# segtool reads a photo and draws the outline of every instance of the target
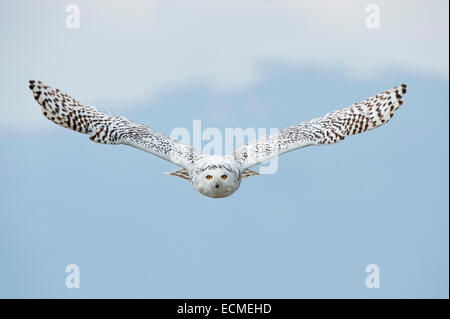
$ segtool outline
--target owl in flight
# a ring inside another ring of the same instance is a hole
[[[125,144],[145,151],[182,167],[169,174],[188,180],[196,191],[208,197],[219,198],[230,196],[238,189],[243,178],[259,174],[249,168],[284,153],[311,145],[320,145],[337,143],[346,137],[367,131],[382,125],[390,120],[396,110],[403,104],[402,98],[406,92],[405,84],[380,93],[363,101],[342,109],[279,131],[276,135],[262,137],[237,149],[231,154],[224,156],[203,155],[188,145],[182,144],[165,135],[152,131],[148,126],[135,123],[121,116],[112,117],[101,112],[94,107],[83,105],[68,95],[41,82],[31,80],[28,85],[40,106],[44,116],[58,125],[89,135],[90,140],[102,144]]]

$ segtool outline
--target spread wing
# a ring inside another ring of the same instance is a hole
[[[123,117],[111,117],[101,112],[94,107],[83,105],[68,95],[58,90],[45,85],[39,81],[29,81],[29,87],[33,93],[35,99],[41,106],[43,114],[46,118],[59,125],[84,134],[89,134],[92,141],[105,144],[125,144],[143,150],[173,163],[186,169],[190,169],[199,154],[190,146],[179,143],[165,135],[153,131],[148,127],[142,124],[137,124],[130,121]]]
[[[380,126],[387,122],[393,117],[394,113],[403,103],[402,98],[406,92],[406,85],[403,84],[399,87],[395,87],[363,101],[352,105],[346,108],[327,114],[323,117],[304,122],[296,126],[287,128],[282,130],[276,135],[268,136],[260,138],[253,142],[238,148],[232,155],[241,168],[243,170],[257,164],[261,163],[281,154],[310,145],[317,145],[337,143],[346,137],[364,132]]]

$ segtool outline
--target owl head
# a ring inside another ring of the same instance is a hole
[[[236,173],[233,172],[224,167],[218,166],[212,166],[204,169],[194,174],[191,181],[194,189],[203,195],[213,198],[221,198],[229,196],[235,192],[239,187],[240,180]]]

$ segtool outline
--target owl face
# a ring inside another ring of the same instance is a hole
[[[229,196],[235,192],[239,187],[239,182],[237,176],[229,171],[223,168],[213,168],[211,169],[207,169],[203,171],[198,174],[193,176],[192,180],[192,184],[195,190],[204,195],[209,197],[216,198],[221,198]]]

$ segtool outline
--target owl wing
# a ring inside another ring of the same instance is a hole
[[[94,107],[90,106],[84,106],[68,95],[57,89],[53,89],[39,81],[29,81],[29,87],[33,93],[35,99],[41,106],[43,114],[46,118],[59,125],[84,134],[89,134],[92,141],[104,144],[125,144],[142,150],[162,158],[186,169],[190,169],[199,154],[190,146],[179,143],[165,135],[153,131],[148,127],[142,124],[137,124],[128,120],[124,117],[115,117],[109,116],[101,112]]]
[[[402,98],[406,92],[406,84],[402,85],[380,93],[363,101],[337,111],[327,114],[323,117],[304,122],[298,125],[281,130],[275,135],[267,136],[260,138],[253,142],[238,148],[232,155],[242,170],[263,162],[281,154],[310,145],[320,145],[337,143],[346,137],[364,132],[380,126],[387,122],[393,117],[394,113],[403,103]]]

